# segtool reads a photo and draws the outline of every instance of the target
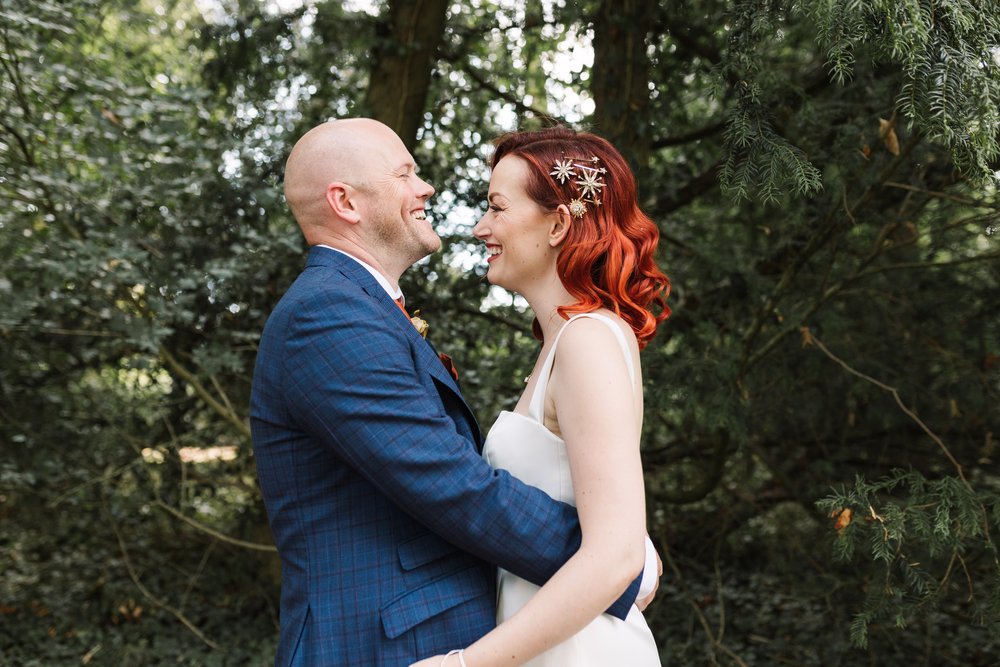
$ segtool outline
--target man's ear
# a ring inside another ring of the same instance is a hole
[[[567,205],[560,205],[554,213],[555,219],[552,223],[550,228],[548,241],[551,247],[557,247],[563,242],[570,229],[572,222],[572,218]]]
[[[360,222],[361,218],[356,201],[358,194],[357,190],[351,186],[341,182],[333,182],[328,184],[325,194],[325,198],[332,211],[340,218],[352,224]]]

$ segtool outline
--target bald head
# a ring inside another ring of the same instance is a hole
[[[375,120],[358,118],[325,123],[310,130],[294,146],[286,163],[285,196],[309,246],[326,245],[343,251],[372,266],[393,282],[414,262],[440,248],[441,242],[426,215],[426,203],[435,189],[418,175],[418,167],[398,135],[386,125]]]
[[[339,181],[361,189],[368,187],[373,176],[373,168],[388,150],[403,145],[401,140],[387,125],[371,119],[355,118],[328,122],[315,127],[300,138],[291,151],[285,167],[284,188],[287,201],[306,238],[310,240],[311,228],[326,225],[333,215],[325,197],[329,184]]]

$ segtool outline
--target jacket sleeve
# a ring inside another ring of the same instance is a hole
[[[300,303],[284,334],[285,351],[284,384],[290,409],[305,431],[336,454],[396,504],[434,532],[459,547],[541,586],[579,548],[581,537],[575,509],[514,478],[505,471],[491,469],[468,439],[460,436],[438,397],[429,392],[415,365],[405,331],[399,325],[399,317],[365,294],[319,293]],[[623,619],[634,601],[638,587],[638,578],[608,611]]]

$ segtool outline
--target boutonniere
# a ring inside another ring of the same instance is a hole
[[[415,310],[413,316],[409,316],[405,309],[402,305],[397,302],[401,309],[409,318],[411,323],[414,327],[419,335],[426,339],[429,326],[428,322],[419,316],[421,310]],[[447,354],[439,353],[438,356],[441,362],[454,379],[458,382],[458,374],[452,359]]]
[[[426,338],[427,332],[429,328],[428,322],[420,317],[420,310],[416,310],[410,320],[420,336]]]

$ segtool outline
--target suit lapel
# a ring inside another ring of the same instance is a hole
[[[477,449],[481,451],[483,443],[481,434],[474,414],[466,402],[455,379],[445,367],[432,345],[418,333],[412,323],[407,321],[404,326],[407,330],[407,335],[411,341],[411,345],[416,355],[420,357],[421,363],[435,379],[457,398],[464,411],[466,419],[470,426]],[[384,298],[399,315],[402,320],[406,322],[406,317],[393,300],[375,283]]]
[[[473,412],[466,402],[454,378],[445,368],[431,344],[419,334],[403,312],[385,290],[361,264],[340,252],[331,249],[315,246],[310,249],[306,266],[328,266],[333,268],[348,280],[357,285],[367,294],[382,305],[406,332],[414,352],[420,359],[421,364],[441,385],[452,393],[462,407],[474,438],[477,449],[481,450],[483,444],[482,436]]]

